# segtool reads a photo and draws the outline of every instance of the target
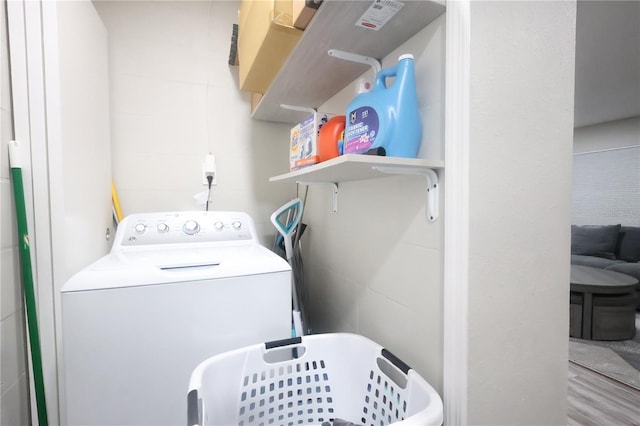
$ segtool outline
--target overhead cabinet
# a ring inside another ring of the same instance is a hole
[[[368,69],[367,65],[342,60],[328,55],[328,50],[335,49],[375,58],[380,60],[417,33],[445,12],[444,1],[401,1],[401,8],[388,22],[376,29],[372,29],[357,25],[360,19],[372,5],[374,1],[335,1],[325,0],[320,6],[313,18],[266,91],[253,113],[253,118],[260,120],[296,124],[305,118],[305,113],[284,109],[279,106],[285,104],[317,108],[353,81]]]

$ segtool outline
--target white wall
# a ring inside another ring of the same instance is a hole
[[[640,116],[574,129],[574,143],[572,207],[572,224],[620,224],[630,226],[640,226]]]
[[[574,71],[576,2],[489,2],[473,1],[471,5],[470,133],[469,178],[469,319],[468,414],[469,424],[488,425],[567,425],[567,378],[571,164],[573,126]]]
[[[310,225],[303,241],[305,277],[309,290],[311,322],[315,332],[347,331],[364,335],[386,347],[424,376],[437,390],[442,391],[442,324],[442,281],[443,219],[431,224],[426,217],[426,181],[418,176],[391,177],[367,181],[340,183],[338,213],[332,213],[329,189],[322,187],[311,187],[303,220]],[[394,65],[400,53],[414,53],[417,87],[424,132],[420,154],[422,158],[443,159],[445,17],[443,15],[384,59],[383,66]],[[320,109],[343,113],[354,94],[354,87],[347,87]]]
[[[247,211],[254,218],[263,243],[271,246],[275,230],[269,221],[270,214],[294,195],[291,185],[269,183],[268,178],[288,171],[288,142],[290,126],[255,121],[250,118],[249,94],[238,91],[238,68],[227,65],[233,23],[237,23],[238,1],[125,2],[95,1],[96,6],[109,32],[113,173],[124,214],[139,212],[205,209],[194,202],[193,195],[203,190],[201,164],[209,151],[216,156],[218,183],[213,189],[210,209]]]
[[[29,423],[29,413],[26,344],[24,321],[24,310],[21,297],[20,268],[17,241],[17,227],[10,169],[8,161],[8,142],[13,139],[13,131],[6,15],[6,1],[1,1],[0,6],[0,167],[0,344],[0,424],[10,426],[25,425]]]
[[[85,1],[59,2],[51,18],[57,26],[57,32],[47,38],[57,37],[57,51],[49,52],[48,57],[54,56],[44,67],[59,66],[56,70],[47,75],[48,129],[48,144],[50,160],[54,165],[50,166],[51,180],[60,186],[51,188],[52,220],[64,221],[65,227],[53,235],[53,251],[64,249],[64,255],[54,256],[54,261],[64,262],[63,270],[57,277],[61,285],[72,275],[108,252],[112,244],[105,236],[107,227],[112,228],[111,191],[111,149],[110,140],[108,55],[107,31],[91,2]],[[57,100],[51,89],[53,83],[59,86]],[[45,45],[45,54],[52,49],[50,45]]]

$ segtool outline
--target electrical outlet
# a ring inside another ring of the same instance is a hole
[[[202,172],[202,185],[204,186],[208,186],[208,183],[207,176],[212,175],[213,177],[212,182],[212,186],[218,185],[217,184],[217,175],[215,171],[213,172],[208,172],[203,163]]]
[[[205,156],[205,160],[202,165],[202,184],[205,186],[209,186],[208,182],[207,177],[211,176],[213,177],[211,185],[213,186],[217,184],[217,175],[215,163],[215,158],[213,154],[208,154]]]

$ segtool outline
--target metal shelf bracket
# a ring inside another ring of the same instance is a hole
[[[379,60],[375,58],[365,56],[357,54],[336,49],[331,49],[327,52],[329,56],[332,56],[341,59],[353,62],[361,63],[370,66],[374,71],[374,75],[380,72],[382,68]]]
[[[331,186],[332,196],[332,207],[333,213],[337,213],[338,209],[338,184],[333,182],[318,182],[300,181],[296,181],[296,183],[303,185],[309,186],[314,185],[327,185]]]
[[[426,207],[427,217],[430,222],[434,222],[438,219],[439,205],[439,182],[437,173],[433,169],[417,168],[412,168],[388,166],[372,166],[373,169],[383,173],[389,174],[412,175],[420,175],[426,178],[427,184],[427,200]]]

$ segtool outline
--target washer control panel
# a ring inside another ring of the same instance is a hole
[[[196,243],[257,240],[254,223],[250,216],[242,212],[210,211],[187,211],[183,212],[147,213],[129,215],[119,223],[114,246],[139,246],[161,244]]]

